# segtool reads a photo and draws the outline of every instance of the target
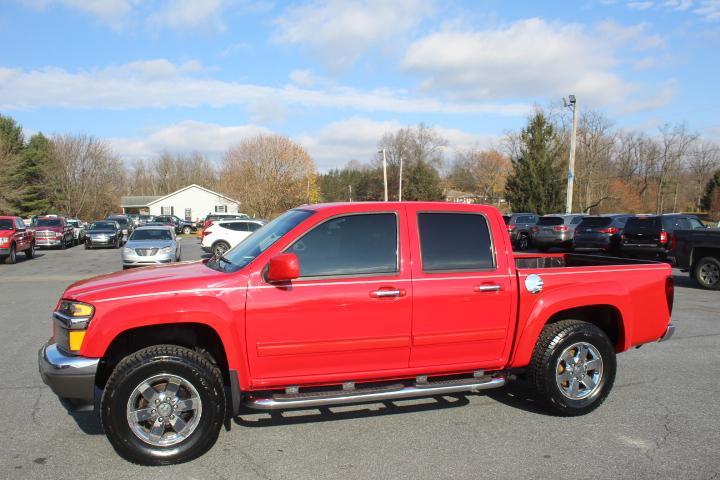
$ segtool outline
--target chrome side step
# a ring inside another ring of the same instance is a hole
[[[443,382],[430,382],[413,386],[393,385],[387,387],[369,388],[344,391],[300,393],[291,395],[285,394],[277,394],[270,397],[260,397],[249,395],[244,402],[247,407],[260,410],[271,410],[325,406],[359,403],[364,403],[418,397],[426,397],[461,392],[482,390],[502,387],[506,382],[505,377],[486,377],[480,378],[454,380]]]

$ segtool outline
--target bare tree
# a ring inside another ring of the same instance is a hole
[[[665,191],[669,179],[678,175],[686,155],[689,151],[692,144],[697,140],[698,136],[693,134],[688,133],[685,124],[672,126],[667,124],[660,128],[660,138],[658,142],[660,149],[660,154],[656,166],[656,171],[655,176],[657,188],[656,205],[656,213],[663,213],[664,207]],[[674,200],[676,205],[678,189],[677,186],[674,190]]]
[[[717,169],[720,168],[720,145],[704,140],[695,143],[688,155],[686,167],[690,175],[692,192],[692,198],[695,208],[701,209],[701,201],[707,181]]]
[[[316,201],[319,195],[315,173],[315,164],[306,151],[300,146],[288,138],[280,135],[261,135],[246,140],[226,152],[220,168],[221,189],[241,202],[244,211],[260,217],[268,217],[299,204]]]
[[[87,218],[94,218],[103,216],[118,208],[119,197],[123,192],[125,173],[122,163],[110,150],[106,142],[87,135],[60,135],[53,138],[53,153],[54,165],[52,178],[55,178],[56,206],[60,212],[72,216]]]
[[[491,201],[498,198],[504,190],[506,178],[511,166],[509,158],[496,150],[482,150],[472,149],[468,151],[459,153],[451,165],[448,180],[453,187],[479,195],[486,201]]]

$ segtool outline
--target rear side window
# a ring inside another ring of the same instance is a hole
[[[660,223],[658,217],[632,217],[628,219],[624,231],[627,233],[639,233],[646,234],[655,233],[660,231]]]
[[[583,220],[584,217],[573,217],[571,222],[569,223],[572,225],[576,225],[583,221],[581,220]]]
[[[535,217],[531,216],[520,216],[516,221],[516,223],[522,224],[526,224],[535,223],[536,221]]]
[[[542,217],[538,220],[537,225],[540,226],[552,226],[563,225],[565,220],[561,217]]]
[[[246,228],[247,226],[248,231],[253,232],[259,229],[262,225],[256,223],[250,222],[248,223],[246,223]]]
[[[420,213],[418,219],[421,248],[423,271],[429,272],[436,271],[453,271],[482,270],[495,267],[490,234],[487,222],[484,216],[476,214],[444,213]]]
[[[396,273],[398,269],[398,255],[397,216],[391,213],[349,215],[330,219],[313,229],[290,246],[287,251],[298,256],[302,277],[363,275]]]
[[[663,229],[668,232],[672,232],[677,229],[689,229],[690,227],[689,223],[682,217],[662,217],[662,223]]]
[[[698,218],[689,217],[688,220],[690,224],[690,228],[695,229],[707,228],[706,227],[700,220],[696,219]]]
[[[613,219],[608,217],[587,217],[582,220],[579,226],[589,228],[598,228],[607,227],[611,225]]]
[[[247,231],[247,225],[243,222],[227,222],[223,223],[220,223],[220,226],[227,229],[235,231]]]

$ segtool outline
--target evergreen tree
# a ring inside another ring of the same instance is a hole
[[[24,145],[24,139],[21,126],[16,123],[13,118],[0,115],[0,172],[4,172],[0,176],[0,214],[13,214],[17,213],[14,206],[17,200],[17,196],[14,183],[12,180],[12,175],[6,172],[12,172],[17,168]]]
[[[16,186],[17,197],[15,201],[17,211],[23,216],[37,215],[49,212],[52,202],[48,179],[49,171],[52,165],[52,152],[53,148],[51,140],[45,137],[41,132],[32,136],[21,154],[21,158],[12,174],[11,182]]]
[[[720,209],[718,203],[718,197],[720,197],[720,170],[718,170],[708,182],[705,189],[705,193],[701,201],[701,207],[710,213],[713,218],[716,218],[720,217]]]
[[[512,159],[513,173],[508,177],[505,190],[506,197],[515,212],[533,212],[541,215],[563,211],[565,191],[565,162],[561,160],[564,150],[563,145],[554,127],[549,121],[542,111],[537,111],[529,120],[527,125],[521,132],[519,136],[519,153]]]
[[[426,161],[418,160],[408,169],[407,174],[403,180],[403,200],[417,201],[422,200],[426,201],[439,200],[443,200],[443,192],[440,175],[436,169]]]

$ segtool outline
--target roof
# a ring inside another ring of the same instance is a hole
[[[139,207],[146,206],[155,201],[163,197],[161,196],[122,196],[120,202],[122,207]]]
[[[125,196],[121,197],[121,207],[145,207],[153,204],[189,189],[194,187],[216,196],[220,197],[235,203],[240,204],[240,202],[224,195],[195,184],[192,184],[164,196]]]

